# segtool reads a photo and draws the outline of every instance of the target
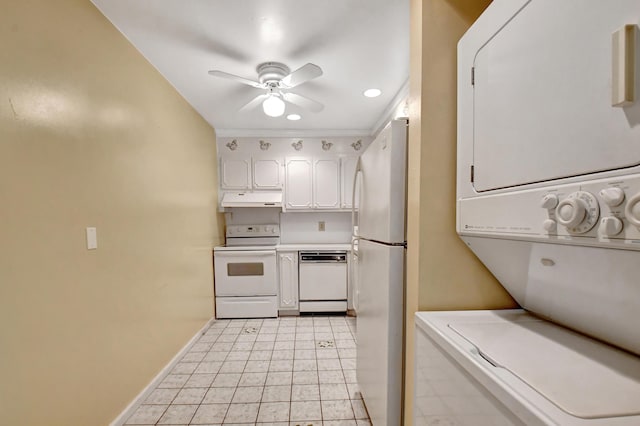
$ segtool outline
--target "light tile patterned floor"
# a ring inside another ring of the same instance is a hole
[[[355,318],[334,316],[303,316],[250,320],[219,320],[214,323],[129,418],[125,425],[198,425],[243,424],[302,426],[347,426],[370,425],[356,382]]]

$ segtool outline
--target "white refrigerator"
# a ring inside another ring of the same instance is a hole
[[[407,120],[392,120],[380,133],[360,157],[356,173],[356,181],[359,186],[358,231],[358,286],[359,292],[357,326],[357,380],[367,409],[374,425],[399,426],[402,420],[403,368],[403,336],[406,236],[405,228],[406,192]]]

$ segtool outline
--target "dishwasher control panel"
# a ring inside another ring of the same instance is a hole
[[[301,263],[347,263],[347,255],[346,251],[301,251],[299,254],[299,259]]]

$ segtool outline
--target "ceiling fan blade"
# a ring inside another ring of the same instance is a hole
[[[304,108],[313,112],[319,112],[324,109],[324,105],[316,101],[298,94],[289,92],[282,94],[284,100],[300,107]]]
[[[209,70],[208,74],[213,76],[227,79],[231,80],[247,85],[257,88],[266,88],[266,86],[256,81],[251,80],[232,74],[217,70]]]
[[[267,94],[262,94],[257,96],[250,101],[238,110],[241,112],[243,112],[251,110],[255,108],[270,96]]]
[[[322,75],[323,73],[321,68],[316,65],[311,63],[307,63],[307,64],[292,72],[281,80],[281,84],[286,88],[292,88]]]

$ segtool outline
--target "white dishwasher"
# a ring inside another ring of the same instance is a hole
[[[347,251],[300,251],[299,256],[299,286],[300,312],[347,312]]]

